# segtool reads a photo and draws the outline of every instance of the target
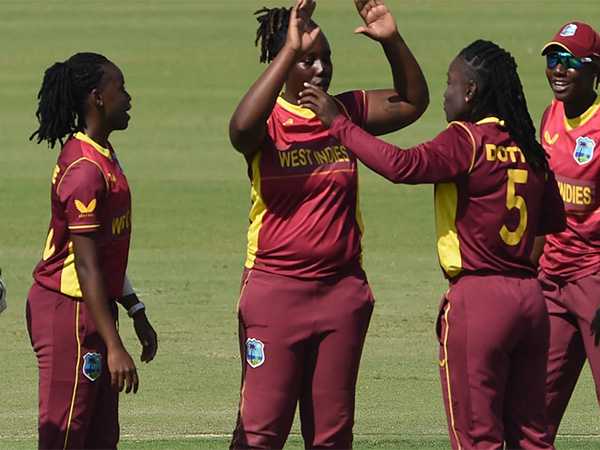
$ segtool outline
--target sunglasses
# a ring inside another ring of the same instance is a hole
[[[591,58],[587,57],[578,58],[567,52],[554,52],[546,55],[547,66],[549,69],[553,69],[560,64],[567,69],[573,69],[578,70],[582,68],[585,63],[589,63],[593,60]]]

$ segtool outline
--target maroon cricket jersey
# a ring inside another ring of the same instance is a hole
[[[34,270],[33,276],[37,283],[46,288],[72,297],[81,298],[82,294],[77,274],[71,238],[72,234],[81,234],[94,232],[98,234],[98,256],[109,298],[115,298],[122,295],[130,241],[131,227],[131,202],[129,186],[112,147],[103,148],[86,135],[78,132],[67,141],[61,151],[52,176],[51,197],[51,217],[48,235],[42,258]]]
[[[277,274],[302,278],[326,277],[360,267],[362,224],[358,201],[358,178],[356,158],[335,138],[329,135],[328,131],[312,111],[292,104],[279,97],[267,123],[268,135],[261,147],[249,162],[249,176],[252,182],[250,220],[245,268],[254,268]],[[365,92],[355,91],[335,96],[348,119],[360,126],[365,123],[367,111]]]
[[[524,154],[497,118],[490,117],[475,123],[453,122],[433,140],[409,149],[403,150],[376,138],[355,126],[342,116],[337,116],[329,132],[369,167],[394,182],[414,184],[423,183],[435,183],[435,198],[437,247],[440,264],[446,276],[451,279],[464,272],[506,273],[517,272],[536,273],[529,259],[536,235],[562,230],[564,226],[563,206],[554,177],[541,171],[533,171],[525,159]]]
[[[569,120],[565,115],[563,102],[554,100],[546,110],[542,119],[541,130],[542,142],[549,156],[550,165],[555,174],[564,203],[567,220],[567,228],[562,232],[547,236],[543,255],[540,260],[541,269],[547,274],[569,280],[575,280],[600,271],[600,160],[595,151],[600,141],[600,95],[591,107],[579,117]]]

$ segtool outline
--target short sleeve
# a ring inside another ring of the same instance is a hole
[[[106,182],[101,170],[95,163],[84,159],[69,166],[57,186],[56,193],[64,210],[69,231],[73,233],[88,233],[98,230],[101,226],[100,213],[107,190]]]
[[[366,123],[368,111],[368,108],[366,92],[362,90],[358,90],[354,91],[350,91],[339,94],[334,97],[343,109],[343,113],[354,123],[362,128],[363,128]]]
[[[540,224],[537,233],[538,236],[556,233],[563,231],[566,226],[566,218],[564,204],[553,172],[548,171],[546,178],[542,203],[542,211],[540,219]]]

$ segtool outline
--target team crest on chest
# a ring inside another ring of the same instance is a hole
[[[592,160],[594,153],[595,146],[596,144],[594,140],[588,137],[583,136],[576,138],[576,145],[573,153],[573,157],[576,162],[580,165],[584,165],[588,163]]]
[[[265,356],[264,345],[259,339],[250,338],[246,340],[246,360],[249,365],[253,368],[257,368],[263,364],[265,360]]]
[[[101,354],[89,352],[83,356],[83,373],[89,380],[93,382],[97,380],[100,376],[102,372],[102,358]]]

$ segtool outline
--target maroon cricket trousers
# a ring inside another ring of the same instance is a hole
[[[452,448],[461,450],[476,449],[495,450],[510,449],[552,449],[547,432],[545,405],[545,380],[549,330],[548,315],[540,285],[536,278],[528,276],[488,275],[463,275],[452,284],[442,304],[438,321],[438,333],[440,344],[440,375]]]
[[[35,283],[29,293],[26,312],[28,329],[32,345],[38,359],[39,377],[39,450],[70,449],[116,449],[119,438],[118,407],[118,393],[110,388],[110,377],[106,364],[106,347],[84,302],[46,289]]]
[[[246,271],[239,306],[239,335],[242,360],[242,382],[239,415],[230,449],[282,449],[285,443],[293,420],[296,406],[299,402],[302,434],[307,448],[351,449],[354,418],[355,388],[362,349],[374,302],[364,272],[326,279],[302,280],[268,273],[258,270]]]

